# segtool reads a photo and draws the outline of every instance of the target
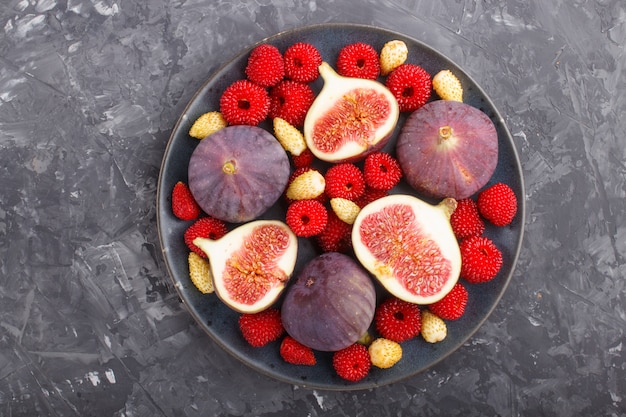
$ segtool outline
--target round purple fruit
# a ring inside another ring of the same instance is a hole
[[[368,274],[357,262],[347,255],[334,252],[329,252],[318,256],[307,263],[298,276],[296,280],[288,289],[282,305],[282,321],[287,333],[301,343],[313,349],[324,351],[338,351],[354,343],[366,333],[373,319],[376,305],[376,295],[374,286]]]
[[[253,126],[236,125],[223,128],[200,141],[191,156],[188,169],[188,177],[189,187],[194,197],[202,209],[209,215],[227,222],[240,223],[255,219],[269,209],[278,199],[284,191],[290,175],[290,166],[288,156],[278,141],[272,134],[261,128]]]
[[[399,135],[396,145],[396,153],[407,182],[420,193],[431,197],[440,198],[451,197],[458,200],[471,196],[487,183],[496,169],[498,157],[498,136],[494,124],[485,113],[466,103],[447,100],[436,100],[425,105],[409,115]]]

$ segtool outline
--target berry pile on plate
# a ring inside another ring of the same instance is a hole
[[[353,226],[361,210],[369,204],[391,194],[405,176],[402,164],[394,154],[377,149],[367,151],[362,157],[332,162],[320,161],[303,132],[307,116],[317,96],[310,84],[320,78],[320,67],[324,61],[318,49],[312,44],[301,42],[292,45],[282,52],[272,44],[260,44],[250,52],[245,70],[245,77],[230,84],[221,94],[218,109],[209,109],[194,121],[188,136],[201,141],[212,141],[212,135],[230,126],[257,126],[268,121],[273,128],[272,134],[288,159],[289,171],[280,188],[280,196],[269,203],[279,202],[285,207],[283,221],[295,236],[312,240],[319,253],[340,252],[354,257],[352,239]],[[478,285],[494,279],[502,267],[502,253],[493,241],[484,234],[486,222],[498,227],[510,226],[517,212],[516,195],[506,183],[496,183],[481,188],[479,192],[455,200],[454,210],[449,217],[449,227],[457,242],[461,260],[459,279],[436,301],[424,306],[408,301],[391,292],[382,297],[371,317],[371,328],[356,341],[332,353],[334,370],[343,380],[356,382],[368,375],[372,367],[384,369],[392,367],[402,359],[402,344],[416,338],[432,343],[441,342],[447,335],[446,321],[461,319],[468,303],[467,285]],[[463,102],[462,82],[449,70],[443,69],[433,76],[418,65],[406,63],[409,51],[404,41],[391,40],[379,51],[370,45],[359,42],[346,45],[340,50],[333,65],[339,76],[367,80],[378,80],[391,93],[400,112],[411,114],[433,100]],[[215,293],[214,276],[208,254],[197,244],[198,238],[218,241],[239,225],[208,211],[187,183],[178,180],[171,194],[173,215],[189,224],[182,238],[189,249],[189,277],[199,292],[206,294]],[[279,305],[274,304],[257,312],[242,312],[237,327],[249,345],[260,348],[276,341],[282,359],[295,366],[316,366],[318,352],[285,331]]]

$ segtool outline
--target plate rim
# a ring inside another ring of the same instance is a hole
[[[333,391],[355,391],[380,387],[405,380],[431,369],[456,352],[479,331],[500,304],[502,298],[509,286],[515,272],[521,251],[525,232],[526,208],[526,198],[525,185],[521,161],[517,145],[498,108],[479,83],[453,60],[423,41],[410,35],[380,26],[357,23],[328,22],[305,25],[283,30],[251,43],[220,64],[201,84],[190,98],[174,124],[167,140],[159,170],[156,197],[156,217],[158,241],[169,278],[172,282],[179,298],[186,311],[192,316],[195,322],[218,346],[240,362],[259,373],[278,381],[309,389]],[[352,29],[378,32],[386,35],[403,37],[442,59],[451,63],[462,72],[489,107],[511,145],[512,152],[511,156],[515,166],[515,171],[521,192],[521,197],[518,201],[518,212],[520,228],[511,257],[512,267],[503,280],[502,287],[495,295],[494,301],[465,337],[460,338],[451,348],[423,369],[419,369],[401,376],[394,380],[380,384],[374,382],[359,384],[350,383],[343,385],[317,384],[271,372],[246,359],[213,334],[202,324],[203,320],[189,304],[174,276],[174,270],[170,262],[164,240],[164,235],[160,213],[162,209],[163,179],[162,173],[167,163],[175,137],[190,108],[210,83],[227,67],[250,52],[255,47],[264,43],[270,43],[285,36],[294,36],[299,33],[325,29]]]

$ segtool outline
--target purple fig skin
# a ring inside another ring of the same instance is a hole
[[[288,334],[301,343],[313,349],[321,351],[337,351],[355,343],[368,329],[373,319],[376,305],[376,295],[373,283],[368,273],[354,260],[349,256],[335,252],[329,252],[318,256],[307,263],[298,276],[295,282],[288,288],[281,310],[283,324]]]
[[[496,168],[498,157],[498,138],[495,126],[485,113],[467,103],[445,100],[437,100],[428,103],[409,115],[399,135],[396,145],[396,155],[408,184],[423,195],[436,198],[451,197],[458,200],[469,197],[482,188],[490,179]]]
[[[188,180],[190,191],[202,209],[209,215],[227,222],[240,223],[255,219],[269,209],[281,196],[287,184],[290,173],[290,163],[286,153],[276,138],[264,129],[253,126],[236,125],[223,128],[200,141],[191,156],[188,169]]]

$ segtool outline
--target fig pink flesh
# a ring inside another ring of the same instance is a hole
[[[286,281],[289,277],[278,267],[276,262],[285,252],[290,242],[289,237],[285,230],[275,225],[268,225],[254,228],[251,235],[244,240],[240,249],[233,253],[227,261],[224,273],[224,286],[232,299],[242,304],[252,305],[261,298],[273,287]]]
[[[384,124],[391,110],[388,98],[382,94],[371,89],[355,89],[344,94],[342,98],[337,101],[333,107],[318,120],[314,127],[313,134],[313,140],[319,150],[326,153],[330,153],[339,149],[346,143],[355,142],[365,148],[369,147],[375,138],[374,132]]]
[[[439,247],[433,240],[423,234],[412,207],[402,204],[396,204],[384,207],[381,211],[370,214],[363,219],[359,230],[361,238],[364,244],[375,258],[392,269],[395,277],[402,281],[403,286],[412,294],[427,297],[438,293],[449,279],[452,266],[449,260],[443,256]]]

